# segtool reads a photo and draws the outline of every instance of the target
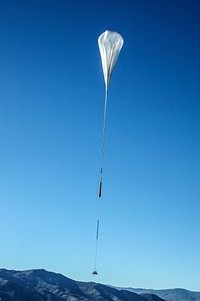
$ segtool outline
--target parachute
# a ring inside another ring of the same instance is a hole
[[[108,99],[108,90],[112,74],[120,52],[123,45],[123,39],[121,35],[119,33],[107,30],[99,36],[98,41],[98,45],[99,47],[102,64],[104,78],[105,84],[105,92],[104,115],[103,119],[102,140],[101,152],[100,175],[100,180],[99,184],[98,197],[101,198],[102,196],[102,186],[103,172],[104,150],[105,135],[106,121],[107,97]],[[96,269],[97,257],[98,242],[99,232],[99,205],[98,207],[97,228],[96,233],[96,237],[95,260],[95,265],[94,270],[92,274],[97,276],[97,267]]]

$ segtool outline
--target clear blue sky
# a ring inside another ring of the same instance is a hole
[[[0,207],[0,266],[9,269],[43,268],[60,273],[77,280],[94,281],[120,286],[155,288],[183,287],[192,290],[200,290],[200,201],[200,162],[199,158],[200,142],[199,135],[200,117],[200,55],[200,1],[194,0],[87,1],[73,0],[43,1],[2,0],[0,4]],[[104,100],[104,84],[97,39],[106,29],[118,31],[124,37],[124,45],[112,77],[109,92],[105,149],[103,193],[101,205],[98,269],[99,274],[96,278],[92,276],[94,257],[102,124]]]

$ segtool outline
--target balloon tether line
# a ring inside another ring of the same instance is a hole
[[[105,91],[105,97],[104,112],[103,124],[102,135],[102,141],[101,156],[100,174],[102,174],[103,165],[104,157],[104,152],[105,136],[106,121],[106,117],[107,101],[107,97],[108,93],[107,92],[107,88]]]
[[[98,196],[99,199],[98,204],[97,221],[96,239],[95,252],[95,261],[94,270],[93,274],[97,274],[97,259],[98,247],[99,229],[99,222],[100,204],[100,200],[102,193],[102,183],[103,171],[104,153],[105,137],[106,119],[107,100],[108,92],[107,94],[107,89],[106,87],[105,96],[104,113],[103,121],[102,136],[101,156],[100,171],[100,178]]]

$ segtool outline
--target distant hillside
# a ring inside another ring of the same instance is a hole
[[[131,288],[126,288],[129,291],[134,292],[138,294],[154,294],[166,300],[167,301],[200,301],[200,292],[195,292],[183,289],[178,288],[172,289],[155,290],[151,289]],[[124,290],[125,288],[119,288]]]
[[[163,301],[163,299],[151,294],[140,295],[126,290],[118,290],[105,285],[98,284],[93,282],[78,282],[63,276],[63,275],[45,271],[43,270],[11,271],[13,270],[0,269],[0,300],[3,301],[61,301],[65,300],[70,301],[78,301],[76,300],[89,301],[95,300],[102,301]]]

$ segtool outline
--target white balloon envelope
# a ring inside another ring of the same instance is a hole
[[[102,175],[103,160],[104,158],[104,138],[106,122],[107,97],[109,84],[112,74],[114,68],[120,52],[124,42],[122,36],[118,33],[114,31],[109,31],[107,30],[99,36],[98,41],[100,52],[102,64],[105,83],[106,91],[105,95],[104,114],[103,122],[102,139],[102,147],[101,164],[100,171]],[[99,197],[101,197],[102,181],[100,181],[99,193]]]
[[[123,45],[123,39],[121,35],[119,33],[111,31],[106,30],[104,33],[102,33],[98,39],[98,44],[99,46],[102,63],[104,77],[106,89],[107,92],[108,88],[113,70],[117,60],[120,52]]]

